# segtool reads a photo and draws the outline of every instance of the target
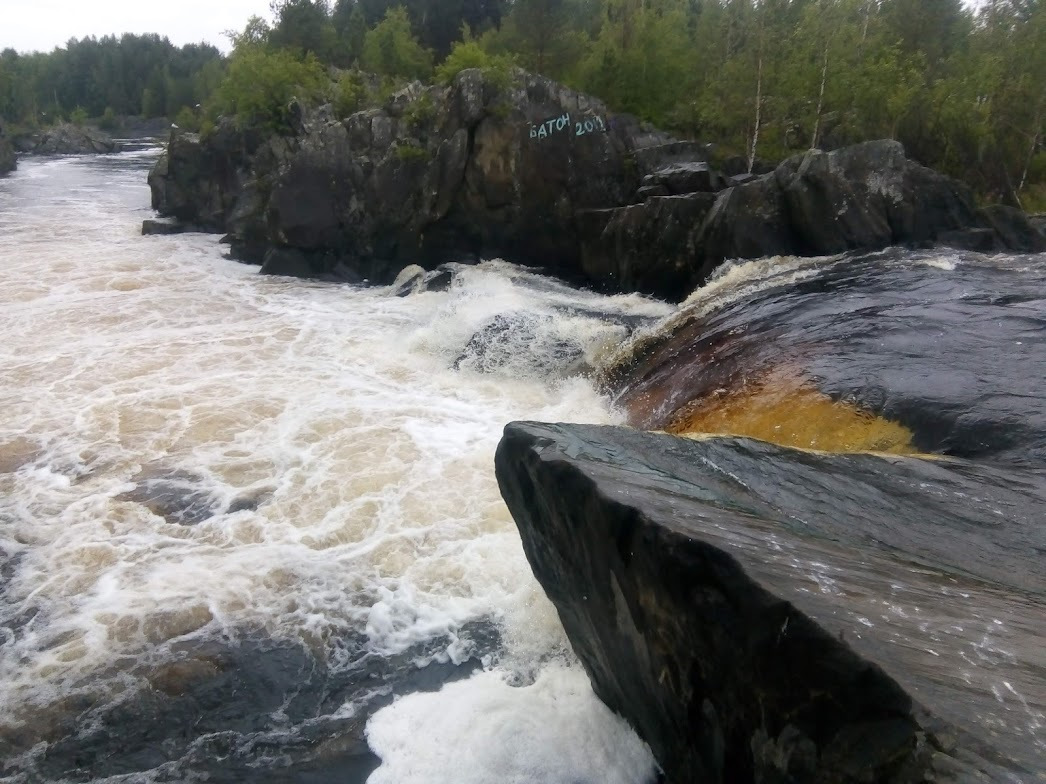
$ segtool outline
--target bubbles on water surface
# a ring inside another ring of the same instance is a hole
[[[497,261],[463,271],[449,291],[399,299],[371,290],[259,276],[254,269],[222,259],[214,236],[139,237],[147,197],[142,166],[153,153],[133,153],[135,161],[92,158],[25,162],[14,177],[0,183],[0,273],[3,277],[0,466],[0,745],[4,773],[25,779],[130,775],[181,781],[200,775],[277,777],[299,770],[344,781],[361,780],[374,762],[361,738],[366,716],[396,694],[437,685],[482,663],[508,672],[535,668],[567,649],[556,614],[533,579],[493,476],[493,455],[503,424],[515,418],[609,422],[617,418],[587,380],[542,358],[548,346],[569,343],[588,364],[641,320],[664,314],[667,306],[637,297],[605,298],[581,293]],[[491,317],[512,312],[539,313],[544,341],[509,348],[487,368],[456,361]],[[593,698],[581,669],[557,665],[560,701],[612,735],[616,723]],[[576,754],[603,755],[596,731],[576,740]],[[624,769],[649,770],[649,759],[636,756]]]

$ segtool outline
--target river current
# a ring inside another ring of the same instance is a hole
[[[655,770],[646,747],[596,699],[527,563],[494,479],[492,459],[504,423],[517,418],[611,423],[621,419],[585,378],[559,378],[548,359],[565,333],[594,360],[620,340],[624,329],[598,314],[633,320],[661,316],[668,306],[635,296],[608,298],[578,292],[499,262],[464,270],[451,290],[399,299],[385,290],[267,277],[224,256],[216,236],[141,237],[140,221],[150,215],[145,175],[159,150],[144,147],[117,156],[26,160],[0,184],[0,770],[12,780],[253,781],[490,782],[644,782]],[[497,315],[520,310],[541,317],[524,346],[505,342],[479,364],[467,353],[471,336]]]
[[[518,419],[630,425],[698,436],[706,432],[751,436],[804,450],[722,446],[706,482],[721,482],[731,521],[723,546],[751,553],[756,572],[786,563],[795,592],[815,592],[848,627],[851,644],[894,672],[913,694],[947,719],[991,741],[1030,771],[1046,770],[1046,533],[1042,526],[1046,432],[1041,258],[894,250],[846,259],[770,259],[729,266],[679,308],[635,295],[610,297],[581,291],[501,261],[458,267],[449,290],[396,297],[391,290],[271,277],[227,259],[216,235],[141,237],[141,219],[152,216],[144,177],[159,150],[143,143],[117,156],[26,160],[0,184],[0,775],[3,781],[264,782],[407,784],[648,784],[658,776],[650,751],[594,694],[530,568],[493,476],[493,455],[505,423]],[[799,532],[806,538],[793,554],[780,538]]]

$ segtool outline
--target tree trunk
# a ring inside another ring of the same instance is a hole
[[[748,163],[748,173],[751,174],[753,170],[761,125],[761,108],[762,98],[761,94],[763,61],[762,46],[760,45],[757,68],[757,85],[755,105],[755,119],[750,148]]]
[[[829,61],[829,54],[828,39],[826,35],[824,46],[822,70],[819,94],[816,113],[815,125],[810,146],[813,149],[817,148],[820,131],[828,69]]]
[[[1033,124],[1029,149],[1017,189],[1017,193],[1023,190],[1039,141],[1041,135],[1042,115],[1044,104],[1046,104],[1046,92],[1044,92],[1038,104],[1034,115]]]

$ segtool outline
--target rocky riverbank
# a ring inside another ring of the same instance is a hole
[[[16,166],[15,151],[10,141],[6,136],[2,125],[0,125],[0,176],[14,170]]]
[[[99,129],[67,123],[63,123],[41,131],[38,137],[34,137],[32,147],[27,153],[38,155],[52,155],[107,154],[119,151],[120,145]]]
[[[227,235],[236,257],[261,264],[263,272],[389,283],[407,263],[432,268],[447,261],[500,257],[610,290],[639,291],[670,299],[682,299],[725,259],[782,254],[816,255],[899,244],[943,244],[964,248],[1032,251],[1046,248],[1046,239],[1032,229],[1023,213],[1006,208],[978,209],[967,187],[908,160],[898,142],[873,142],[830,153],[814,151],[789,159],[764,176],[726,176],[715,167],[712,147],[671,137],[543,77],[517,72],[507,84],[480,71],[462,71],[448,87],[409,85],[379,106],[339,118],[329,105],[315,110],[294,106],[293,133],[272,136],[225,121],[205,138],[175,130],[150,179],[154,207],[162,215]]]

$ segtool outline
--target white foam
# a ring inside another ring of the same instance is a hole
[[[498,261],[466,270],[450,291],[396,299],[374,290],[259,276],[255,269],[223,259],[215,236],[140,237],[139,224],[148,195],[142,170],[110,169],[103,160],[24,161],[19,177],[0,181],[0,385],[0,466],[12,466],[0,476],[0,547],[13,561],[0,621],[11,630],[0,638],[0,724],[32,723],[72,695],[85,694],[98,705],[161,661],[171,643],[259,628],[278,638],[304,640],[338,664],[340,638],[363,632],[372,653],[391,654],[449,632],[445,658],[460,659],[464,652],[454,634],[467,621],[490,618],[501,625],[504,663],[535,672],[567,647],[557,616],[534,579],[493,476],[493,455],[505,423],[516,418],[614,423],[619,417],[583,376],[550,377],[546,363],[518,359],[493,375],[452,368],[475,329],[500,312],[537,312],[545,334],[532,353],[568,338],[595,355],[622,333],[599,313],[664,316],[669,306],[642,298],[581,294]],[[579,690],[577,674],[558,674],[536,687],[476,705],[550,714],[569,703],[578,732],[562,724],[560,744],[531,748],[533,770],[565,770],[583,756],[599,760],[609,722],[599,703]],[[236,498],[257,497],[258,508],[222,513],[191,527],[171,524],[125,494],[143,470],[152,475],[188,474],[223,507]],[[589,767],[634,783],[637,762],[626,754],[620,771]],[[573,680],[562,702],[551,685]],[[117,186],[75,196],[101,180]]]
[[[384,763],[368,778],[368,784],[528,784],[539,782],[569,782],[573,784],[637,784],[654,780],[655,765],[649,750],[625,724],[596,698],[583,671],[557,663],[545,667],[532,685],[513,687],[507,682],[511,674],[497,670],[482,672],[465,681],[449,684],[439,692],[408,695],[372,717],[367,728],[368,742]]]

